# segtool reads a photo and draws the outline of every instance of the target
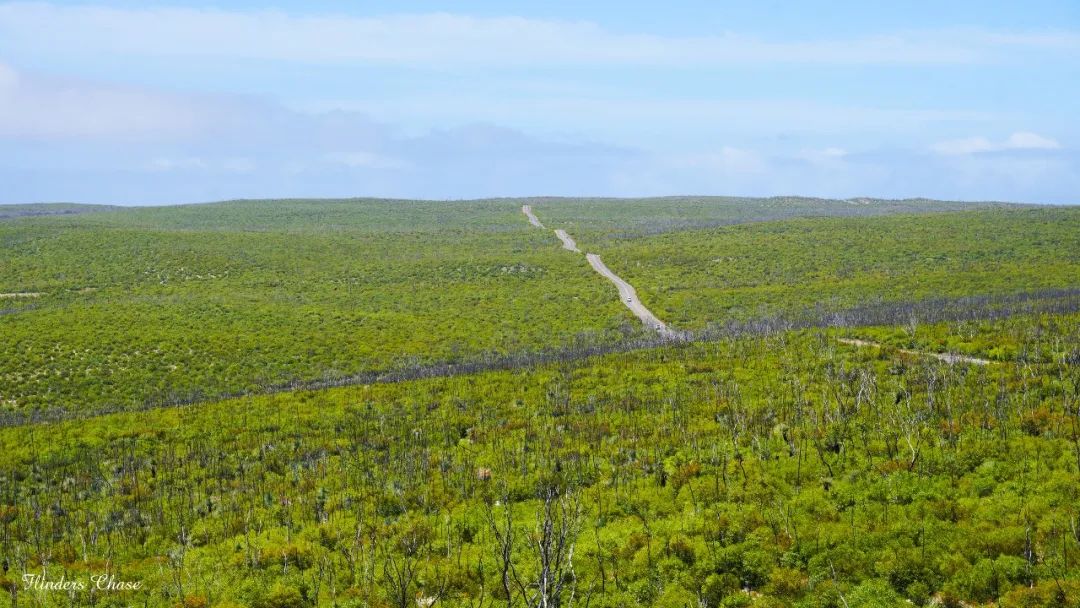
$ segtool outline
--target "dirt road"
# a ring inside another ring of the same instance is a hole
[[[616,285],[620,299],[624,305],[648,327],[656,331],[665,338],[682,339],[687,335],[669,328],[641,303],[636,294],[636,290],[632,286],[609,269],[601,260],[598,254],[586,254],[587,260],[594,270]],[[564,249],[577,253],[581,253],[574,240],[565,230],[555,229],[555,234],[561,241]],[[545,228],[531,209],[531,205],[522,205],[522,211],[532,225],[539,228]]]
[[[534,226],[540,228],[544,228],[543,224],[539,220],[532,211],[531,205],[522,205],[522,211],[527,217],[530,223]]]
[[[557,229],[555,231],[556,236],[563,242],[563,248],[574,252],[581,253],[580,249],[578,249],[574,240],[567,234],[565,230]]]
[[[673,338],[681,338],[682,334],[671,329],[662,322],[648,309],[642,304],[636,294],[636,290],[632,286],[609,269],[602,261],[598,254],[587,254],[587,259],[594,270],[616,285],[621,301],[648,327],[655,330],[663,336]]]
[[[903,349],[897,349],[899,352],[910,355],[931,357],[949,363],[956,363],[960,362],[978,365],[987,365],[993,362],[989,360],[951,353],[936,353],[924,351],[919,351]],[[845,344],[862,347],[868,347],[870,346],[881,347],[882,344],[870,341],[855,339],[838,338],[838,342]]]

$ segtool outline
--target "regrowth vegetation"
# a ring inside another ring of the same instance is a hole
[[[410,366],[417,362],[454,361],[481,353],[532,350],[571,342],[582,334],[620,334],[633,325],[587,267],[563,263],[558,246],[524,226],[517,209],[506,205],[475,203],[352,203],[348,204],[262,203],[104,213],[87,216],[12,221],[0,225],[0,245],[5,251],[0,292],[34,291],[40,298],[1,301],[11,314],[0,316],[0,400],[9,408],[97,409],[261,389],[298,379],[307,380]]]
[[[798,312],[809,308],[840,309],[875,301],[892,302],[975,294],[1001,294],[1076,286],[1080,271],[1080,208],[976,211],[927,215],[900,215],[878,218],[820,218],[749,224],[705,230],[693,230],[605,242],[605,257],[612,269],[637,287],[642,302],[674,327],[700,329],[734,319],[747,319],[769,314]]]
[[[984,366],[952,365],[928,357],[846,346],[817,330],[610,355],[581,365],[269,396],[1,431],[0,535],[10,589],[19,587],[10,573],[39,572],[76,579],[103,569],[147,587],[113,598],[124,605],[307,606],[412,606],[429,601],[449,606],[881,606],[1001,602],[1003,606],[1068,606],[1080,601],[1080,510],[1080,382],[1078,316],[915,327],[914,340],[979,334],[1019,353],[1042,354]],[[89,603],[86,593],[67,598],[17,590],[19,601],[58,605]]]
[[[362,373],[559,347],[569,342],[614,343],[641,335],[642,329],[581,260],[566,256],[553,239],[525,224],[518,201],[441,202],[347,200],[339,201],[246,201],[6,220],[0,224],[0,293],[40,295],[0,300],[0,407],[24,412],[46,409],[92,411],[203,399]],[[726,223],[802,215],[860,215],[959,208],[960,203],[825,201],[814,199],[689,199],[617,200],[535,199],[534,205],[552,224],[574,228],[574,238],[603,235],[601,252],[608,266],[636,286],[644,303],[676,329],[699,329],[717,321],[763,314],[760,306],[802,305],[822,300],[835,305],[909,294],[911,284],[943,285],[949,294],[983,293],[1004,286],[1012,290],[1068,284],[1076,274],[1076,212],[1012,212],[757,224],[644,238],[619,238],[622,232],[668,226],[674,216],[692,223]],[[964,227],[983,244],[959,246],[948,237]],[[804,286],[809,281],[829,281],[830,272],[842,277],[831,284]],[[892,237],[863,241],[868,229]],[[841,245],[854,253],[834,260]],[[574,226],[588,221],[593,235]]]
[[[258,201],[5,219],[0,231],[0,450],[0,585],[15,606],[494,608],[978,606],[1080,607],[1080,214],[1075,210],[910,201],[673,198],[656,200]],[[692,340],[667,341],[641,327],[584,259],[524,220],[524,202],[551,228],[564,229],[635,287],[643,302],[674,329],[696,331]],[[108,592],[27,590],[27,574],[58,582],[105,574],[140,588]],[[320,390],[275,390],[291,381]]]

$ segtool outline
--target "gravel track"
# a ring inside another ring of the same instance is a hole
[[[973,357],[952,353],[939,353],[902,349],[897,349],[898,352],[910,355],[931,357],[949,363],[968,363],[976,365],[990,365],[992,361],[985,359]],[[856,339],[838,338],[839,343],[861,347],[880,347],[884,345],[876,342]]]
[[[595,271],[614,283],[618,290],[620,299],[627,308],[642,321],[645,326],[655,331],[664,338],[677,339],[687,338],[689,335],[671,329],[642,304],[632,286],[608,268],[597,254],[588,253],[586,257],[589,263]],[[571,252],[581,253],[574,240],[565,230],[557,229],[553,231],[562,243],[563,248]],[[533,212],[530,205],[522,205],[522,211],[532,225],[539,228],[545,228]]]
[[[576,245],[575,241],[567,234],[565,230],[557,229],[555,231],[556,236],[563,242],[563,248],[573,252],[581,253],[581,252]]]
[[[531,205],[522,205],[522,211],[527,217],[530,223],[534,226],[540,228],[544,228],[543,224],[539,220],[534,214],[531,209]]]

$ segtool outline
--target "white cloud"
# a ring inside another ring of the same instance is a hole
[[[681,143],[688,139],[703,147],[715,140],[717,132],[727,137],[743,134],[751,138],[792,133],[816,133],[826,137],[862,129],[905,134],[939,123],[993,124],[1003,118],[994,112],[951,109],[885,107],[851,104],[836,104],[800,99],[648,98],[622,94],[568,96],[514,95],[507,100],[470,91],[452,90],[440,95],[437,104],[424,97],[400,97],[388,99],[343,100],[301,105],[307,111],[347,110],[361,112],[399,123],[433,125],[469,122],[479,115],[496,124],[524,125],[556,132],[570,132],[627,145],[650,145],[677,137]],[[665,128],[667,136],[643,138],[641,134]]]
[[[710,36],[682,37],[612,32],[592,22],[531,19],[516,17],[482,18],[448,14],[399,15],[367,18],[343,16],[297,16],[278,11],[238,11],[186,8],[151,8],[131,9],[40,3],[12,3],[0,5],[0,36],[9,46],[26,52],[49,53],[224,57],[317,62],[356,62],[403,65],[436,65],[459,64],[532,66],[539,65],[735,65],[773,63],[863,65],[894,64],[953,64],[1007,58],[1006,49],[1025,48],[1057,51],[1080,49],[1080,36],[1072,32],[1039,33],[989,32],[973,29],[911,32],[833,40],[775,41],[731,33]]]
[[[736,153],[677,158],[641,158],[615,169],[606,193],[621,196],[671,195],[688,193],[755,196],[800,195],[843,199],[860,196],[891,198],[926,197],[950,200],[997,200],[1036,203],[1077,203],[1076,194],[1080,185],[1080,157],[1066,153],[1053,156],[993,155],[971,155],[945,158],[902,149],[839,153],[839,148],[804,151],[803,158],[832,159],[826,162],[790,162],[798,156],[742,148]],[[739,165],[728,160],[755,158],[753,171],[738,171]]]
[[[795,158],[805,161],[812,164],[823,166],[836,166],[841,165],[848,152],[840,147],[827,147],[819,149],[805,149],[795,154]]]
[[[0,137],[25,138],[97,137],[106,136],[120,138],[172,137],[184,138],[204,132],[214,124],[223,121],[223,114],[228,112],[228,104],[202,102],[198,99],[149,91],[133,87],[124,87],[70,80],[62,80],[27,77],[0,62]]]
[[[84,80],[51,78],[31,73],[22,73],[0,62],[0,140],[60,140],[135,143],[211,143],[216,147],[231,147],[264,144],[261,154],[274,154],[272,147],[351,141],[355,145],[386,138],[389,128],[355,112],[335,111],[316,113],[295,112],[271,102],[250,98],[221,95],[190,95],[151,89]],[[250,171],[253,154],[230,156],[226,150],[217,150],[214,155],[230,159],[224,169],[236,172]]]
[[[204,169],[207,165],[203,159],[196,157],[188,157],[184,158],[156,158],[147,163],[147,169],[160,172],[183,170]]]
[[[488,140],[507,145],[523,133],[493,125],[530,125],[529,132],[546,134],[549,139],[572,141],[605,141],[618,147],[651,147],[654,152],[675,154],[675,150],[707,150],[718,135],[745,142],[765,136],[789,133],[830,135],[856,129],[909,131],[923,125],[944,122],[988,123],[997,118],[992,114],[951,110],[884,108],[833,105],[800,100],[657,99],[524,97],[505,104],[469,93],[440,97],[437,104],[426,98],[401,99],[387,104],[346,103],[295,110],[249,98],[185,95],[164,91],[81,80],[48,78],[32,73],[20,73],[0,62],[0,139],[178,143],[205,144],[203,149],[151,150],[152,156],[263,159],[286,153],[285,148],[308,147],[317,153],[304,164],[322,161],[355,168],[382,169],[407,169],[424,150],[393,150],[394,143],[409,139],[404,133],[424,134],[436,143],[448,138],[459,151],[485,147]],[[810,149],[798,157],[811,162],[840,162],[839,149]],[[643,137],[641,130],[626,125],[642,125],[646,132],[661,126],[674,136],[664,138]],[[486,125],[446,131],[444,125],[473,123],[480,114]],[[253,170],[239,160],[223,170],[241,173]],[[1017,134],[1020,142],[1036,136]],[[730,149],[724,162],[733,165]],[[385,123],[371,120],[368,115],[379,116]],[[409,125],[409,129],[396,128],[391,125]]]
[[[1058,149],[1062,146],[1056,141],[1030,132],[1018,132],[1011,135],[1006,144],[1007,149]]]
[[[380,169],[402,169],[410,167],[410,163],[400,159],[375,153],[368,151],[358,151],[336,154],[332,154],[325,157],[328,162],[345,166],[351,168]]]
[[[166,172],[189,172],[193,171],[212,172],[218,172],[230,174],[248,174],[254,172],[259,166],[253,159],[240,157],[236,158],[211,158],[192,156],[186,157],[158,157],[149,161],[145,166],[148,171],[161,173]]]
[[[982,136],[942,141],[931,145],[930,149],[935,153],[946,156],[962,156],[987,152],[994,152],[1016,150],[1048,150],[1057,149],[1061,147],[1057,141],[1031,132],[1016,132],[1003,141],[994,141]]]
[[[0,62],[0,94],[2,94],[18,85],[19,77],[17,72],[12,68]]]
[[[993,150],[996,146],[990,140],[984,137],[973,137],[961,139],[949,140],[936,143],[930,147],[935,152],[942,155],[965,155]]]
[[[950,197],[958,198],[992,200],[1007,200],[1023,202],[1050,202],[1074,204],[1080,203],[1076,194],[1080,189],[1080,158],[1066,153],[1052,156],[1041,155],[1037,156],[978,154],[951,157],[938,165],[942,173],[935,178],[941,181],[936,187],[951,189]]]
[[[699,154],[673,156],[666,159],[666,164],[675,169],[687,169],[721,173],[749,174],[762,173],[768,168],[763,156],[756,151],[724,145],[718,151]]]
[[[256,170],[258,166],[257,162],[250,158],[227,158],[221,161],[221,166],[225,171],[233,173],[250,173]]]

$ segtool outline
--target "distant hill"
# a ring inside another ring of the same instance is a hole
[[[790,197],[761,199],[689,196],[645,199],[542,198],[435,201],[371,199],[259,200],[153,207],[37,205],[3,208],[3,212],[62,214],[0,220],[0,405],[0,410],[132,408],[334,378],[573,347],[630,343],[644,331],[607,282],[579,255],[565,251],[552,230],[567,230],[583,252],[601,255],[606,266],[636,288],[643,304],[675,329],[695,331],[774,315],[927,299],[1077,288],[1080,208],[915,201],[853,202]],[[528,202],[548,229],[535,228],[521,211]]]
[[[96,205],[69,203],[34,203],[27,204],[0,205],[0,219],[41,216],[62,215],[71,215],[124,209],[124,207],[108,205]]]
[[[829,199],[806,197],[667,196],[639,198],[581,197],[536,197],[457,200],[422,200],[367,198],[321,199],[245,199],[200,203],[157,206],[125,206],[52,203],[0,205],[0,219],[40,216],[71,215],[111,211],[107,225],[167,229],[322,230],[329,227],[385,231],[408,231],[432,226],[432,214],[439,214],[439,224],[456,220],[443,214],[446,209],[505,208],[507,220],[513,225],[518,223],[517,211],[523,203],[542,204],[556,221],[569,227],[585,228],[613,235],[642,235],[697,228],[800,217],[856,217],[906,213],[957,211],[991,208],[1016,208],[1029,206],[1016,203],[944,201],[928,199]],[[488,225],[487,229],[500,229],[499,225]]]

